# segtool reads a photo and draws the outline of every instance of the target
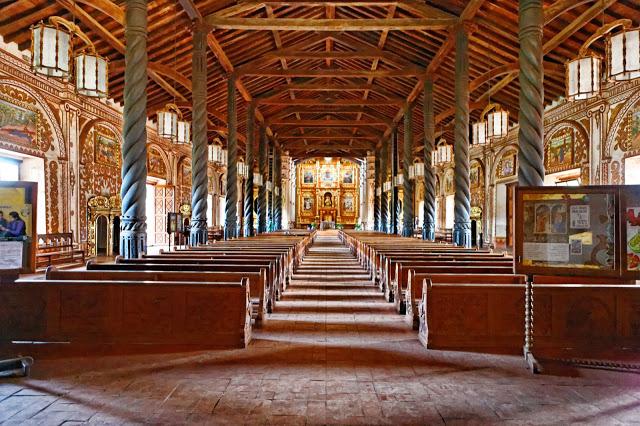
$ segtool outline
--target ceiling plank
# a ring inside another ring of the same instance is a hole
[[[444,29],[453,24],[457,21],[451,18],[405,18],[383,19],[323,19],[287,18],[243,18],[219,17],[214,14],[204,18],[205,22],[215,29],[269,31],[279,30],[288,31],[334,31],[408,31],[435,30]]]

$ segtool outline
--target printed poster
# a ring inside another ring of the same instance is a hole
[[[632,271],[640,271],[640,207],[627,207],[625,220],[626,224],[627,246],[627,270]]]

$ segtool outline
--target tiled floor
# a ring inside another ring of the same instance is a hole
[[[262,329],[255,331],[255,341],[245,350],[117,357],[100,357],[37,362],[30,379],[0,382],[0,421],[9,424],[134,424],[145,423],[168,424],[200,423],[207,424],[463,424],[511,423],[552,424],[586,423],[607,425],[640,422],[640,376],[591,370],[567,370],[561,375],[531,375],[524,367],[520,357],[500,356],[425,350],[407,327],[371,285],[363,271],[330,232],[320,235],[276,310]]]

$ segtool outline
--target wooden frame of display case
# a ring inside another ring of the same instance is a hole
[[[627,238],[628,228],[640,235],[640,186],[619,186],[545,187],[516,187],[515,202],[515,235],[514,258],[516,273],[532,275],[557,275],[603,277],[634,279],[640,279],[640,236],[638,236],[638,251],[628,254],[629,248]],[[564,214],[564,232],[553,230],[552,215],[555,207],[557,218]],[[532,258],[539,253],[544,253],[543,248],[539,245],[547,245],[547,253],[555,259],[546,261]],[[633,226],[628,222],[626,212],[630,208],[638,218]],[[548,210],[550,228],[542,229],[544,210]],[[631,255],[637,255],[638,261],[634,265],[629,265]],[[525,205],[533,202],[533,207]],[[566,244],[567,253],[563,251]]]

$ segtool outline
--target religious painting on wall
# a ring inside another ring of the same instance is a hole
[[[346,169],[343,173],[343,176],[342,183],[350,185],[354,183],[354,179],[353,170],[349,168],[350,169]]]
[[[313,184],[314,182],[314,175],[313,170],[307,169],[305,170],[303,170],[303,184]]]
[[[148,175],[156,177],[166,179],[167,175],[166,166],[163,159],[158,151],[154,149],[150,149],[148,152]]]
[[[454,192],[455,191],[454,184],[454,179],[453,172],[451,169],[446,172],[445,177],[445,192],[446,194],[450,194]]]
[[[118,143],[114,137],[101,132],[94,132],[95,150],[95,162],[99,164],[110,166],[118,166],[120,162],[120,148]]]
[[[628,149],[640,149],[640,104],[637,104],[635,108],[631,114],[630,121],[629,142]]]
[[[188,186],[191,185],[192,181],[191,174],[191,164],[189,163],[184,162],[182,165],[182,185]],[[226,184],[225,186],[222,187],[226,187]]]
[[[304,212],[309,212],[313,210],[313,196],[310,194],[304,194],[303,196],[303,200],[302,204]]]
[[[328,186],[333,185],[336,181],[336,171],[334,165],[321,165],[321,171],[320,178],[322,186]]]
[[[470,186],[473,188],[478,187],[481,185],[481,181],[480,177],[481,173],[480,165],[477,163],[473,163],[470,170]]]
[[[498,165],[497,170],[497,178],[505,178],[515,176],[516,172],[516,155],[515,151],[514,153],[510,153],[503,156]]]
[[[23,107],[0,97],[0,140],[11,143],[27,146],[34,146],[37,140],[37,126],[38,114],[36,110]]]
[[[350,193],[348,193],[344,195],[343,202],[343,210],[347,212],[353,212],[355,203],[354,200],[354,195]]]
[[[547,169],[557,169],[571,166],[573,162],[574,129],[566,127],[556,132],[550,139],[546,149],[545,157]]]

